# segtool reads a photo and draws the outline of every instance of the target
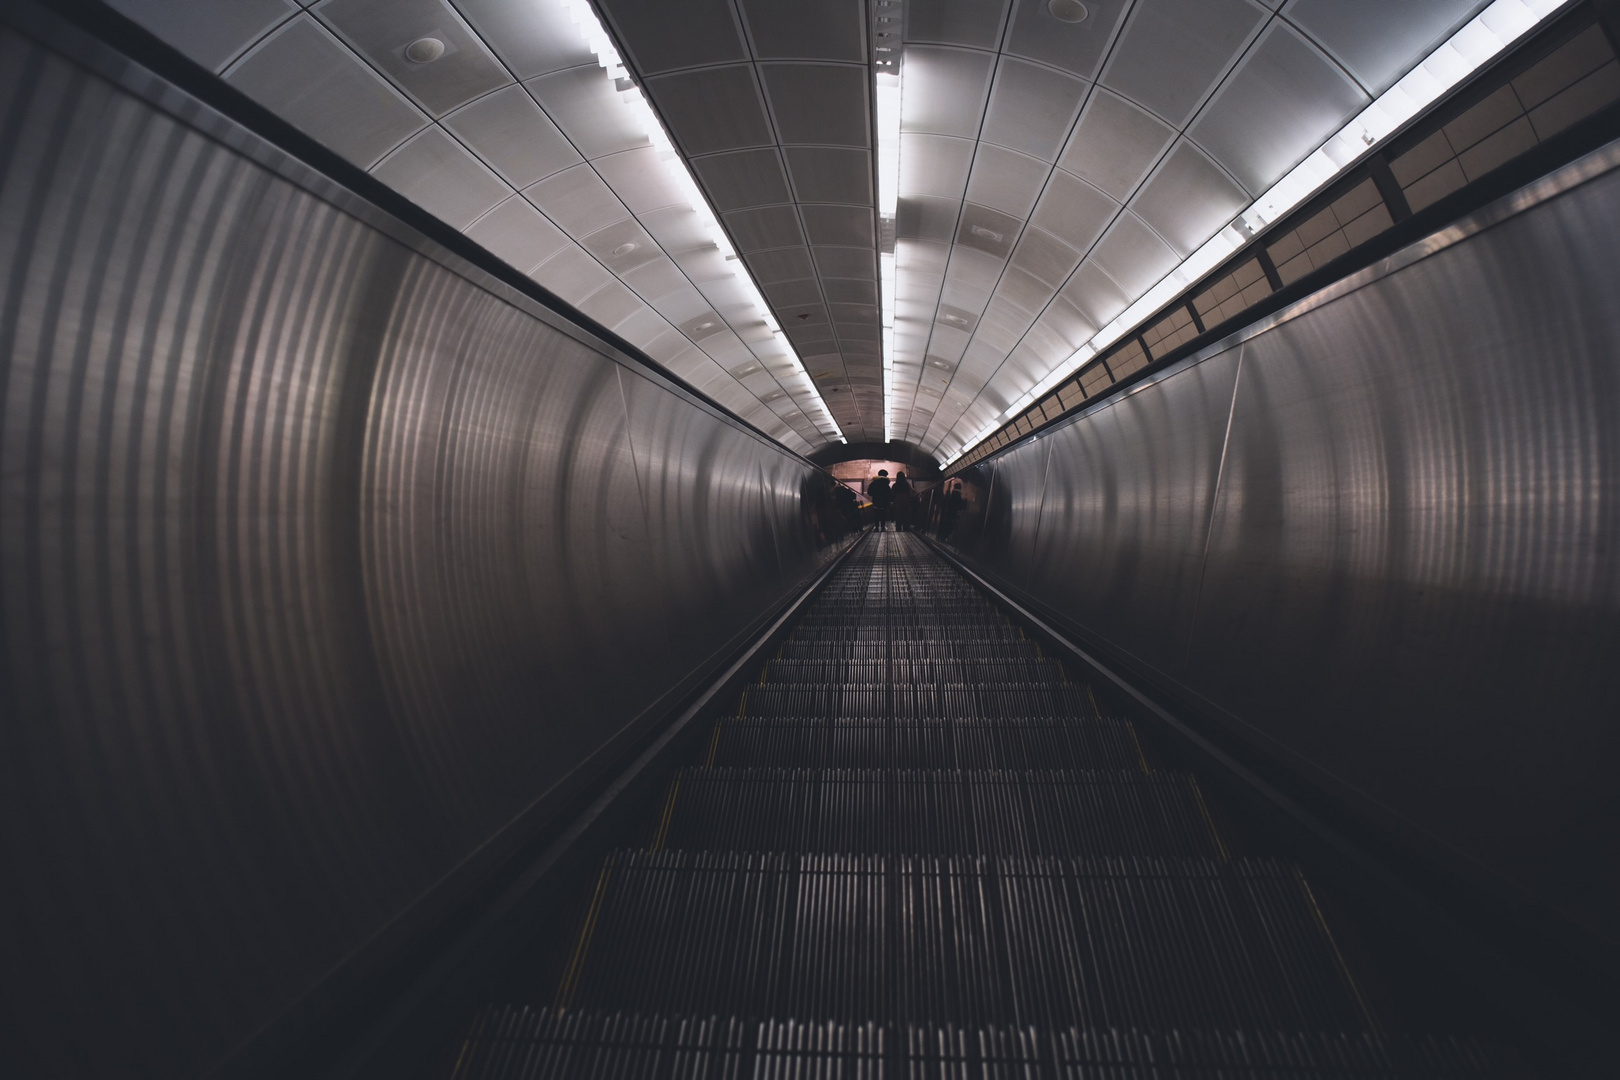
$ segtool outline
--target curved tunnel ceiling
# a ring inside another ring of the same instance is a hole
[[[793,450],[884,439],[887,407],[894,437],[946,459],[1008,411],[1095,334],[1488,3],[1484,0],[935,0],[596,0],[629,70],[616,86],[579,30],[580,0],[111,0],[112,5],[457,228]],[[874,62],[900,56],[902,77],[898,204],[892,220],[880,212]],[[638,85],[704,193],[701,197],[666,163],[630,104]],[[885,402],[879,265],[893,252],[891,400]],[[436,60],[417,64],[405,50],[423,36],[447,46]],[[782,333],[750,301],[757,283]],[[711,206],[724,237],[704,230]]]

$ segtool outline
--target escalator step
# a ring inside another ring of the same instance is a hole
[[[920,685],[938,683],[963,683],[982,684],[1006,681],[1057,684],[1065,682],[1065,673],[1057,662],[1040,658],[983,658],[966,655],[958,657],[933,659],[790,659],[772,660],[766,666],[765,681],[787,683],[885,683]]]
[[[1088,1026],[1187,1029],[1359,1030],[1372,1023],[1305,881],[1290,866],[1266,860],[808,855],[628,851],[610,857],[556,1000],[560,1007],[858,1019],[896,1016],[927,1022],[1039,1024],[1085,1022]]]
[[[1042,656],[1034,641],[959,642],[949,639],[891,642],[884,640],[862,642],[850,641],[802,641],[789,638],[781,647],[780,657],[784,660],[842,660],[863,661],[912,660],[950,660],[962,657],[983,662],[1037,660]]]
[[[1043,717],[1095,718],[1095,709],[1085,686],[1079,684],[1012,682],[991,683],[939,683],[935,684],[873,683],[760,683],[746,688],[739,715],[756,719],[877,718],[923,719],[932,718],[993,719]]]
[[[655,842],[658,847],[693,850],[871,853],[1105,855],[1136,854],[1225,857],[1230,852],[1191,776],[1177,773],[1017,771],[723,768],[683,770],[674,785]]]
[[[901,1039],[878,1023],[803,1022],[712,1016],[644,1015],[492,1005],[479,1013],[460,1048],[456,1080],[550,1080],[554,1078],[667,1077],[694,1080],[753,1077],[829,1078],[1005,1078],[1056,1075],[1071,1080],[1414,1080],[1499,1080],[1532,1075],[1531,1071],[1499,1064],[1476,1041],[1430,1037],[1403,1039],[1356,1033],[1221,1030],[1194,1032],[908,1025]]]
[[[1132,725],[1125,720],[1097,719],[1084,721],[1019,718],[984,720],[890,721],[879,719],[789,720],[746,718],[727,718],[717,726],[711,745],[710,765],[834,768],[889,767],[895,768],[1106,769],[1142,769],[1149,763]]]

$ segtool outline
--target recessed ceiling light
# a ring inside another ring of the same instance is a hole
[[[706,321],[705,322],[699,323],[696,328],[700,330],[712,328],[715,324],[713,321]]]
[[[405,49],[405,57],[415,63],[425,64],[437,60],[445,54],[445,46],[442,40],[432,37],[423,37],[411,42]]]
[[[613,248],[611,254],[615,256],[624,256],[638,249],[639,245],[634,242],[625,242]],[[705,327],[711,324],[703,324]]]
[[[976,236],[998,242],[1003,239],[1003,234],[983,226],[975,225],[970,227],[970,233]]]
[[[1053,16],[1061,21],[1069,23],[1079,23],[1085,20],[1089,14],[1085,4],[1077,0],[1049,0],[1048,9]]]

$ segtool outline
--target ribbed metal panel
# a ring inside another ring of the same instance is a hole
[[[0,586],[5,722],[0,725],[0,826],[7,848],[6,925],[27,927],[7,961],[22,1027],[50,1045],[57,1072],[193,1074],[226,1056],[403,916],[452,901],[503,848],[500,833],[549,794],[815,570],[832,551],[818,508],[824,482],[812,468],[346,193],[148,76],[125,80],[165,95],[163,109],[8,31],[0,31]]]
[[[1270,754],[1420,851],[1439,841],[1483,896],[1508,881],[1524,892],[1508,903],[1571,936],[1570,957],[1611,969],[1620,937],[1614,854],[1620,844],[1620,804],[1612,795],[1620,763],[1620,557],[1613,538],[1620,534],[1620,263],[1620,145],[1612,145],[1206,351],[1163,375],[967,472],[966,510],[950,541],[968,561],[1049,613],[1227,716]]]

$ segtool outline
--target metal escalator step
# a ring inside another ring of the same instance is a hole
[[[740,708],[741,716],[759,718],[807,719],[841,717],[920,719],[943,717],[985,719],[1049,716],[1055,718],[1095,718],[1095,709],[1085,687],[1079,684],[1013,682],[916,684],[881,682],[832,684],[820,682],[792,683],[768,682],[748,687]]]
[[[898,1018],[936,1023],[1068,1024],[1079,1018],[1092,1028],[1361,1030],[1373,1025],[1304,879],[1291,866],[1268,860],[805,855],[635,851],[611,856],[556,1003],[563,1007],[845,1019]]]
[[[1060,684],[1066,681],[1065,671],[1057,662],[1039,657],[987,658],[965,655],[948,658],[777,659],[767,662],[764,678],[767,682],[799,683],[878,682],[907,685],[942,683],[1038,682]]]
[[[711,741],[710,765],[834,768],[887,767],[891,768],[1108,769],[1142,769],[1151,764],[1128,721],[1103,718],[1082,721],[1022,718],[979,720],[892,721],[883,719],[769,720],[743,718],[721,720]]]
[[[703,768],[682,770],[675,783],[655,843],[664,848],[692,850],[871,853],[1222,856],[1232,853],[1192,778],[1187,774],[1132,771],[890,770],[866,769]]]
[[[997,661],[1036,660],[1042,658],[1039,646],[1033,641],[958,642],[949,638],[938,640],[863,641],[843,640],[800,640],[789,638],[780,648],[780,659],[790,661],[842,660],[883,661],[891,660],[942,661],[963,658],[987,662]]]
[[[474,1019],[458,1053],[456,1080],[552,1080],[601,1077],[669,1077],[684,1080],[734,1080],[745,1077],[833,1078],[931,1077],[994,1080],[1055,1075],[1070,1080],[1307,1080],[1504,1080],[1535,1075],[1531,1070],[1503,1062],[1475,1040],[1437,1037],[1399,1038],[1360,1032],[1239,1031],[1163,1031],[909,1024],[898,1038],[883,1024],[658,1014],[641,1015],[503,1005],[487,1007]]]

